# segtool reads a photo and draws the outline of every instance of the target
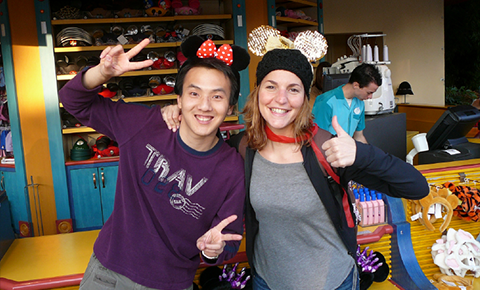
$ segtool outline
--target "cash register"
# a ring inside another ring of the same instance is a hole
[[[461,106],[451,107],[446,110],[429,131],[426,137],[429,147],[429,151],[418,153],[418,164],[425,164],[463,160],[480,158],[480,144],[469,142],[465,135],[480,121],[480,111],[474,107],[469,105],[463,105]]]

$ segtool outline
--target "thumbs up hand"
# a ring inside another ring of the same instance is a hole
[[[327,141],[322,145],[322,149],[325,150],[325,155],[327,160],[332,167],[346,167],[351,165],[354,163],[356,156],[356,143],[354,139],[347,133],[343,129],[339,124],[336,115],[332,119],[332,125],[338,136]]]

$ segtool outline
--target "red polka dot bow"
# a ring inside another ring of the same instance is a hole
[[[214,42],[209,39],[202,43],[202,44],[198,50],[197,53],[197,57],[202,58],[210,58],[214,57],[221,60],[229,66],[233,63],[233,52],[231,46],[227,44],[224,44],[217,49]]]

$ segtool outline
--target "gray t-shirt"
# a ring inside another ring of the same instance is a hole
[[[311,183],[302,163],[278,164],[268,161],[257,153],[254,158],[251,183],[251,202],[259,222],[259,232],[255,239],[254,263],[257,272],[267,283],[271,289],[334,289],[341,285],[354,266],[354,262],[338,234],[320,199]]]

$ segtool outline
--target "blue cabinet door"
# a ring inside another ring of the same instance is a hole
[[[110,216],[113,210],[115,194],[118,169],[118,166],[110,166],[108,167],[103,167],[97,168],[100,176],[100,192],[102,204],[103,220],[104,224]]]
[[[72,210],[72,218],[74,230],[85,230],[99,228],[103,226],[102,204],[100,192],[101,180],[96,167],[92,168],[86,168],[70,170],[70,194],[71,199],[70,202]]]
[[[28,204],[28,200],[25,200],[25,194],[23,191],[19,191],[17,186],[15,173],[13,168],[11,171],[4,170],[0,171],[0,188],[5,190],[10,204],[12,220],[12,223],[17,233],[19,232],[19,221],[28,221],[29,219],[30,210]]]

